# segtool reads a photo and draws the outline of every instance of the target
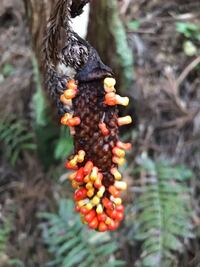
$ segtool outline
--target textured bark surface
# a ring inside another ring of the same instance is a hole
[[[128,46],[127,39],[125,31],[124,26],[118,12],[119,12],[118,5],[116,0],[109,0],[111,1],[103,0],[92,0],[91,5],[90,20],[88,30],[88,39],[92,46],[96,48],[99,54],[103,61],[107,63],[113,70],[117,79],[118,83],[119,90],[122,92],[126,92],[127,88],[128,90],[133,80],[133,59],[132,52]]]

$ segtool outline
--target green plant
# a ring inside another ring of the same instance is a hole
[[[42,224],[44,241],[49,251],[53,255],[55,259],[47,264],[47,266],[60,267],[112,267],[123,266],[123,262],[115,259],[114,253],[117,248],[116,244],[108,233],[100,233],[89,230],[83,226],[78,215],[74,211],[73,204],[71,200],[65,200],[61,199],[59,205],[59,210],[58,214],[54,213],[45,213],[39,214],[40,219],[45,219],[46,223]]]
[[[190,179],[192,175],[191,171],[182,166],[177,166],[173,167],[165,162],[154,162],[145,155],[140,158],[139,165],[140,165],[136,172],[140,174],[140,181],[142,185],[140,188],[142,192],[135,201],[134,208],[136,211],[136,219],[134,219],[134,239],[141,242],[141,254],[139,266],[146,267],[159,267],[157,266],[168,267],[175,266],[177,252],[183,252],[184,248],[184,242],[193,237],[192,231],[193,227],[191,219],[190,190],[186,183]]]
[[[200,41],[200,26],[196,24],[188,22],[177,22],[176,25],[176,31],[184,35],[184,37],[191,39],[194,39]]]
[[[199,42],[200,40],[200,26],[196,24],[188,22],[177,22],[176,25],[176,31],[183,35],[185,39],[183,43],[183,49],[184,53],[188,56],[192,56],[196,55],[198,50],[197,47],[194,42],[196,41]]]
[[[1,224],[0,222],[0,258],[3,254],[4,255],[6,249],[7,243],[9,236],[11,230],[10,225],[8,222],[5,222]]]
[[[58,141],[57,141],[55,146],[54,157],[56,160],[60,160],[64,161],[72,150],[73,146],[73,140],[70,134],[69,129],[69,128],[62,126],[60,130],[60,135]]]
[[[134,31],[139,29],[141,25],[141,22],[138,20],[133,20],[129,22],[128,25],[127,24],[129,30],[133,30]]]
[[[12,165],[15,165],[16,162],[21,155],[24,150],[34,150],[36,149],[36,145],[34,141],[34,135],[30,130],[28,126],[26,121],[24,119],[18,118],[15,116],[7,116],[3,115],[5,116],[1,116],[0,123],[0,141],[3,143],[4,147],[4,152],[3,152]]]

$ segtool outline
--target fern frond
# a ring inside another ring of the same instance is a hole
[[[26,121],[13,115],[14,116],[1,116],[0,123],[0,142],[2,142],[4,146],[4,151],[2,151],[13,166],[15,164],[17,160],[21,155],[24,150],[34,150],[36,149],[36,145],[34,141],[34,133],[30,132],[30,129],[29,129]]]
[[[49,252],[54,255],[54,260],[48,263],[47,266],[58,267],[87,267],[91,266],[96,267],[114,267],[123,266],[123,262],[115,259],[114,254],[117,248],[116,243],[112,241],[110,235],[107,233],[102,233],[94,232],[87,230],[87,228],[83,226],[78,215],[74,213],[74,208],[72,200],[60,200],[59,206],[59,210],[58,214],[54,213],[43,213],[39,214],[40,218],[46,221],[46,223],[42,224],[43,230],[43,235],[44,241],[48,248]]]
[[[73,146],[73,140],[69,132],[69,129],[65,127],[61,127],[60,131],[60,135],[55,147],[54,156],[55,159],[58,160],[62,160],[62,161],[66,159],[69,154],[72,150]]]
[[[10,223],[6,221],[7,222],[3,222],[1,223],[0,221],[0,258],[4,256],[5,254],[7,243],[10,233],[11,230]]]
[[[166,163],[161,162],[155,163],[147,157],[140,158],[140,171],[142,184],[141,188],[143,193],[137,198],[136,198],[134,206],[137,211],[136,219],[134,223],[137,227],[134,239],[142,241],[142,251],[140,259],[140,266],[145,267],[166,267],[175,266],[177,252],[181,253],[184,249],[184,242],[193,237],[192,231],[193,227],[191,220],[190,191],[185,182],[189,180],[192,175],[191,171],[182,166],[173,167]]]

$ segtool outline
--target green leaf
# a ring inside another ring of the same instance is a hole
[[[139,29],[141,24],[139,20],[134,20],[128,23],[128,28],[131,30],[138,30]]]
[[[129,216],[129,220],[133,217],[133,227],[129,221],[130,229],[127,233],[132,234],[132,239],[142,241],[142,245],[139,266],[153,267],[157,266],[168,267],[174,266],[174,261],[176,258],[177,252],[183,252],[184,246],[183,239],[193,238],[193,226],[191,222],[191,191],[188,187],[187,183],[192,176],[192,172],[184,166],[173,166],[166,162],[154,162],[144,154],[138,161],[141,177],[145,176],[145,183],[143,180],[141,184],[143,194],[135,197],[134,208],[129,211],[134,210],[133,216]],[[131,240],[130,236],[128,236],[127,240]],[[140,172],[138,176],[140,177]],[[135,212],[137,213],[135,217]]]

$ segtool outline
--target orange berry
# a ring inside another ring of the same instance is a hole
[[[107,209],[106,212],[109,217],[113,219],[116,219],[117,213],[117,211],[115,210]]]
[[[104,222],[100,222],[99,225],[99,232],[103,232],[107,231],[108,227],[107,226]]]
[[[120,158],[125,156],[125,151],[124,150],[117,147],[114,147],[112,150],[112,152],[115,156],[120,157]]]
[[[68,89],[70,89],[77,90],[77,86],[76,81],[72,79],[73,80],[69,80],[66,85]]]
[[[99,222],[105,222],[107,217],[105,213],[100,213],[102,214],[98,214],[97,217]]]
[[[124,217],[124,214],[120,212],[117,212],[115,216],[115,219],[118,221],[122,221]]]
[[[85,217],[84,216],[85,220],[86,221],[89,223],[95,218],[96,214],[95,210],[93,208],[92,211],[91,209]]]
[[[92,161],[88,161],[84,167],[84,175],[89,175],[90,174],[92,170],[94,165],[93,165]]]
[[[130,143],[124,143],[120,141],[118,141],[116,145],[117,147],[125,150],[131,150],[132,148],[132,144]]]
[[[92,229],[96,229],[98,226],[98,220],[96,216],[89,224],[89,227]]]
[[[101,129],[102,134],[105,136],[109,135],[110,132],[109,131],[107,128],[106,124],[104,123],[99,123],[99,126],[98,124],[100,131]]]
[[[117,207],[116,205],[116,210],[119,212],[123,213],[124,211],[124,206],[122,205],[118,205]]]
[[[114,208],[113,207],[113,205],[111,201],[107,198],[103,198],[102,202],[105,208],[110,209]]]
[[[112,231],[116,230],[119,226],[119,222],[115,221],[112,221],[110,225],[108,225],[108,229]]]
[[[75,180],[80,183],[83,182],[84,177],[83,168],[82,166],[77,172]]]
[[[102,185],[102,183],[103,175],[100,173],[98,173],[97,178],[94,183],[94,186],[98,189],[100,189]]]
[[[81,214],[86,215],[87,215],[89,211],[88,211],[84,206],[80,208],[80,210]]]
[[[87,190],[84,188],[80,188],[82,189],[78,189],[74,194],[74,197],[75,201],[78,201],[87,197]]]
[[[72,166],[70,163],[70,161],[67,161],[65,167],[70,170],[77,170],[78,167],[76,166]]]
[[[109,190],[110,194],[114,196],[115,197],[119,197],[120,193],[115,186],[114,187],[113,185],[109,187]]]
[[[81,122],[80,118],[78,117],[72,117],[74,118],[69,118],[67,121],[66,125],[71,127],[76,126],[78,126]]]

